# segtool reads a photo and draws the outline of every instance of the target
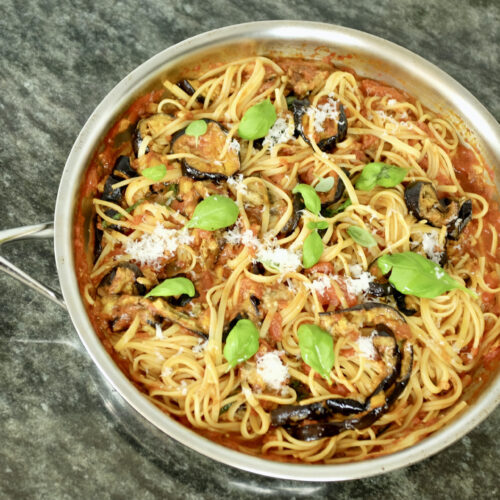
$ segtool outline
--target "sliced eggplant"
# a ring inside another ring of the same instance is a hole
[[[132,263],[127,262],[125,263],[120,263],[115,267],[106,275],[102,279],[98,287],[97,291],[100,296],[113,295],[138,295],[143,296],[146,292],[146,287],[137,281],[138,278],[142,278],[143,274],[138,266]]]
[[[283,227],[280,233],[283,236],[287,236],[291,234],[296,228],[300,220],[302,213],[302,211],[305,207],[302,196],[298,193],[292,194],[292,213],[290,217],[286,223]]]
[[[406,308],[406,296],[400,292],[388,282],[387,278],[383,275],[378,266],[376,260],[369,265],[368,270],[375,277],[374,281],[370,282],[368,290],[368,295],[379,297],[387,297],[392,295],[400,312],[407,316],[411,316],[415,314],[417,310]]]
[[[199,82],[195,80],[191,80],[183,79],[178,82],[177,85],[179,87],[187,94],[190,96],[194,95],[199,85]],[[205,97],[201,95],[198,95],[196,100],[200,103],[203,104],[205,100]]]
[[[457,219],[459,211],[459,205],[457,201],[448,199],[439,199],[435,188],[431,182],[416,181],[409,184],[405,189],[404,197],[409,212],[418,219],[426,219],[433,227],[441,227],[450,223]]]
[[[115,176],[120,177],[124,179],[127,179],[139,176],[139,174],[131,167],[130,158],[123,155],[118,157],[113,168],[113,172]]]
[[[371,335],[374,346],[386,366],[386,375],[364,402],[349,398],[333,398],[307,405],[287,405],[279,407],[271,412],[271,421],[274,426],[283,426],[294,438],[305,441],[311,441],[336,435],[346,430],[356,429],[361,430],[371,425],[387,412],[404,390],[409,380],[411,374],[413,361],[413,349],[410,343],[404,342],[402,352],[392,330],[386,324],[377,324]],[[373,310],[378,309],[370,307],[362,309],[351,308],[344,311],[355,312]],[[317,423],[310,423],[311,419]]]
[[[318,105],[319,110],[312,107],[308,99],[299,100],[295,100],[291,103],[290,108],[294,116],[296,135],[300,135],[306,143],[311,144],[311,138],[308,134],[310,120],[317,113],[324,113],[326,117],[323,121],[317,121],[313,126],[313,139],[321,150],[328,153],[332,153],[335,149],[337,144],[345,139],[347,132],[347,120],[343,105],[339,102],[338,118],[328,117],[328,113],[323,111],[327,104],[329,98],[325,96]]]
[[[406,324],[406,319],[399,311],[389,305],[377,302],[366,302],[349,308],[319,313],[320,319],[326,329],[334,329],[340,317],[344,318],[349,322],[359,329],[370,326],[374,326],[383,322],[387,325],[401,323]]]
[[[464,229],[472,217],[472,202],[469,198],[462,203],[457,218],[448,225],[447,237],[452,240],[458,240],[461,233]]]
[[[227,132],[222,125],[213,120],[204,119],[207,124],[207,131],[201,136],[196,137],[186,134],[186,128],[176,132],[172,138],[171,152],[175,154],[187,153],[195,155],[197,158],[184,158],[182,161],[182,171],[184,175],[198,181],[208,180],[216,183],[224,181],[229,177],[235,174],[240,168],[240,163],[239,154],[231,148],[228,149],[224,157],[220,160],[218,159],[220,151],[223,149],[227,138]]]
[[[146,136],[153,137],[152,138],[145,150],[146,154],[152,149],[162,153],[164,148],[168,146],[170,142],[170,136],[163,135],[162,133],[166,128],[175,118],[174,116],[162,113],[157,113],[146,118],[139,120],[133,135],[132,142],[133,149],[136,156],[136,158],[143,140]]]
[[[175,307],[173,307],[164,300],[160,298],[155,300],[151,303],[151,306],[159,316],[168,320],[172,323],[178,324],[184,328],[191,331],[206,340],[208,339],[208,329],[209,325],[203,325],[199,319],[191,317],[189,315]]]

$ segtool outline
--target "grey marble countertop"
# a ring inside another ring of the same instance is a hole
[[[226,25],[265,19],[295,19],[324,21],[359,29],[385,38],[416,52],[442,68],[467,88],[499,119],[500,115],[499,49],[500,3],[496,1],[379,1],[276,0],[272,2],[215,0],[197,3],[191,0],[115,1],[1,0],[0,5],[0,177],[2,229],[52,220],[59,179],[70,148],[85,120],[108,91],[130,71],[157,52],[192,35]],[[499,498],[500,409],[455,445],[420,463],[382,476],[333,484],[294,482],[260,477],[214,462],[151,430],[106,390],[65,311],[5,275],[0,275],[0,498],[102,499],[141,498],[295,498],[309,497],[342,499],[365,498]],[[58,286],[50,240],[34,244],[22,243],[3,248],[1,253],[54,288]]]

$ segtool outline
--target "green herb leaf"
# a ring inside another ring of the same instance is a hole
[[[333,187],[335,183],[335,181],[333,177],[325,177],[327,178],[322,178],[316,185],[314,188],[317,192],[322,192],[322,193],[330,191]]]
[[[301,324],[298,330],[299,345],[302,357],[305,363],[326,379],[331,383],[331,380],[329,375],[334,363],[333,337],[330,334],[314,324]]]
[[[317,229],[324,230],[322,229],[327,229],[329,225],[327,221],[310,221],[307,225],[308,228],[312,230]]]
[[[164,178],[167,172],[167,169],[165,165],[161,164],[162,165],[158,165],[151,167],[149,167],[143,170],[142,169],[141,175],[149,179],[157,182]]]
[[[347,200],[337,207],[338,208],[332,209],[329,208],[324,212],[326,217],[332,217],[337,214],[342,212],[348,207],[352,205],[352,201],[348,198]]]
[[[381,256],[377,261],[378,266],[383,273],[387,275],[390,271],[389,281],[398,291],[404,294],[425,298],[433,298],[439,296],[452,289],[460,289],[472,296],[477,297],[476,293],[467,289],[455,280],[439,265],[417,253],[411,252],[404,252],[396,254]]]
[[[290,95],[286,97],[287,108],[288,107],[289,109],[291,105],[295,100],[299,99],[297,97],[293,95]]]
[[[362,246],[367,247],[371,247],[376,245],[376,241],[372,234],[366,230],[360,227],[351,225],[347,228],[347,232],[352,239],[357,243]]]
[[[155,287],[147,293],[145,297],[154,296],[164,297],[173,296],[178,296],[186,293],[189,297],[193,297],[195,294],[195,288],[193,283],[189,279],[182,277],[177,277],[164,280],[162,283]]]
[[[355,184],[356,189],[366,191],[371,191],[376,185],[388,188],[393,187],[402,182],[408,172],[408,169],[386,164],[382,162],[374,162],[366,165],[365,166]]]
[[[299,193],[302,195],[306,208],[311,212],[316,215],[318,215],[321,209],[321,202],[319,197],[316,193],[314,188],[307,184],[298,184],[292,189],[292,194]]]
[[[224,347],[223,354],[225,358],[229,363],[231,367],[233,367],[251,357],[258,351],[259,345],[259,332],[255,325],[249,319],[243,319],[238,321],[229,333]]]
[[[125,208],[126,212],[130,213],[141,204],[146,200],[142,199],[141,199],[129,207]],[[115,220],[121,220],[124,216],[120,213],[118,212],[111,217]],[[104,220],[102,222],[102,228],[106,228],[111,225],[111,224]]]
[[[197,120],[190,123],[185,130],[185,133],[190,136],[198,137],[205,134],[207,130],[208,126],[206,121],[204,120]]]
[[[303,267],[307,269],[315,265],[320,259],[324,249],[323,242],[316,229],[306,237],[303,246]]]
[[[232,406],[233,402],[229,403],[228,403],[222,407],[221,408],[219,412],[219,416],[223,414],[228,411],[231,406]]]
[[[186,227],[191,228],[197,228],[212,231],[230,226],[236,222],[239,214],[239,210],[237,205],[233,200],[228,197],[219,195],[213,195],[206,198],[197,205],[192,216],[191,220],[187,223]]]
[[[238,133],[241,138],[248,140],[255,140],[266,136],[269,130],[275,122],[277,117],[275,109],[269,99],[268,99],[249,108],[243,116],[238,129]]]

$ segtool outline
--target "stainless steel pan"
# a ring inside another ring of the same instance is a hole
[[[273,462],[236,452],[203,438],[167,416],[146,399],[127,379],[109,356],[92,328],[79,293],[75,272],[72,243],[75,202],[84,172],[98,144],[117,116],[136,95],[167,74],[177,74],[192,61],[198,59],[229,60],[245,54],[275,54],[297,56],[321,57],[333,52],[338,56],[350,56],[346,63],[363,75],[382,80],[401,88],[418,97],[427,106],[451,119],[462,134],[477,145],[490,165],[500,165],[500,126],[482,105],[463,87],[432,64],[407,50],[374,36],[342,27],[310,22],[284,21],[251,23],[223,28],[194,37],[169,48],[153,57],[124,78],[104,99],[90,117],[76,140],[63,171],[56,204],[54,224],[43,224],[0,232],[0,244],[23,238],[54,237],[56,260],[62,295],[45,287],[0,256],[0,268],[67,309],[84,345],[103,375],[129,404],[157,428],[189,447],[213,459],[242,469],[269,476],[316,481],[332,481],[366,477],[412,464],[441,450],[463,436],[486,417],[500,401],[500,379],[499,375],[487,385],[466,411],[443,429],[410,448],[390,455],[366,461],[341,465],[304,465]]]

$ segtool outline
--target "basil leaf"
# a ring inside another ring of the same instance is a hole
[[[155,181],[159,181],[163,178],[164,178],[167,172],[167,169],[165,165],[162,164],[151,167],[149,167],[141,171],[141,175],[151,180]]]
[[[195,294],[195,288],[193,283],[189,279],[182,277],[177,277],[164,280],[163,282],[149,291],[144,297],[155,296],[163,297],[174,296],[178,296],[186,293],[189,297],[193,297]]]
[[[391,273],[389,277],[389,282],[400,292],[404,294],[417,296],[423,298],[434,298],[441,295],[450,290],[455,289],[460,289],[472,296],[477,297],[476,293],[467,289],[455,280],[439,265],[417,253],[411,252],[404,252],[396,254],[381,256],[377,261],[379,269],[385,274]]]
[[[141,204],[145,201],[145,199],[141,199],[129,207],[125,209],[127,211],[126,212],[130,213]],[[111,217],[115,220],[121,220],[124,216],[120,213],[118,212]],[[102,222],[102,228],[106,228],[111,225],[111,224],[104,220]]]
[[[312,324],[302,324],[298,329],[299,346],[304,362],[324,378],[331,382],[329,374],[334,364],[334,360],[333,339],[331,335],[317,326]]]
[[[332,217],[337,214],[344,211],[346,208],[352,205],[352,201],[348,198],[347,200],[337,207],[338,208],[332,209],[327,208],[325,212],[324,211],[326,217]]]
[[[185,130],[185,133],[190,136],[198,137],[205,134],[207,130],[208,126],[206,121],[204,120],[197,120],[190,123]]]
[[[224,357],[229,363],[231,367],[233,367],[251,357],[258,351],[259,345],[259,332],[255,325],[249,319],[240,319],[231,330],[227,337],[223,352]]]
[[[376,185],[388,188],[393,187],[402,182],[408,172],[408,169],[386,164],[382,162],[375,162],[365,165],[354,187],[359,190],[368,191],[372,190]]]
[[[315,265],[320,259],[323,252],[323,242],[316,229],[306,237],[303,246],[303,267],[307,269]]]
[[[322,178],[316,185],[314,188],[317,192],[322,192],[322,193],[330,191],[333,187],[335,183],[335,181],[333,177],[325,177],[327,178]]]
[[[376,241],[372,234],[366,230],[360,227],[356,226],[350,226],[347,228],[347,232],[352,239],[357,243],[362,246],[367,247],[371,247],[376,245]]]
[[[318,229],[322,230],[327,229],[329,225],[327,221],[310,221],[307,225],[308,228],[312,230],[314,229]]]
[[[241,138],[248,140],[255,140],[266,136],[269,130],[275,122],[277,117],[275,109],[269,99],[268,99],[249,108],[243,116],[238,129],[238,133]]]
[[[230,226],[236,222],[239,214],[239,210],[237,205],[233,200],[228,197],[219,195],[213,195],[206,198],[197,205],[192,216],[191,220],[187,223],[186,227],[191,228],[197,228],[212,231]]]
[[[299,193],[302,195],[306,208],[315,215],[319,215],[321,207],[321,202],[319,197],[316,193],[313,187],[307,184],[298,184],[292,190],[292,194]]]

